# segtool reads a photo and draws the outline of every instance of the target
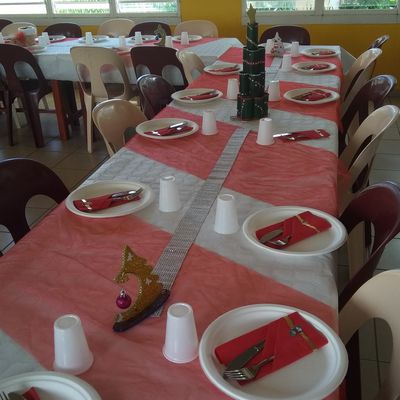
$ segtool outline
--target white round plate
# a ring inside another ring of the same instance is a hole
[[[108,40],[109,38],[109,36],[105,35],[93,35],[93,42],[96,43]],[[79,39],[79,42],[84,43],[86,43],[86,39],[87,38],[83,37]]]
[[[244,235],[249,242],[258,248],[268,253],[273,252],[279,254],[301,256],[320,255],[329,253],[339,248],[347,240],[347,232],[345,227],[338,219],[327,213],[316,209],[310,208],[291,206],[278,206],[276,207],[271,207],[258,211],[246,218],[242,228]],[[269,226],[306,211],[309,211],[314,214],[327,220],[332,225],[329,229],[305,239],[283,249],[278,249],[267,246],[259,242],[256,235],[256,231],[264,227]]]
[[[234,399],[243,400],[307,400],[324,398],[335,390],[343,380],[347,370],[348,361],[345,347],[335,332],[324,322],[310,313],[287,306],[270,304],[256,304],[235,309],[223,314],[210,324],[202,336],[199,346],[199,358],[202,369],[209,380],[223,392]],[[220,364],[214,353],[216,347],[230,340],[265,324],[289,314],[296,310],[317,329],[323,333],[328,340],[327,344],[318,350],[288,366],[246,385],[241,386],[224,379],[222,373],[224,366]]]
[[[321,58],[334,57],[338,55],[338,52],[335,50],[328,48],[306,48],[308,49],[303,49],[300,53],[306,56],[314,58]],[[319,52],[320,51],[328,51],[333,53],[327,55],[323,55],[325,54],[320,55]]]
[[[154,200],[154,194],[150,187],[141,183],[126,181],[101,181],[83,186],[75,190],[66,198],[65,203],[68,210],[78,215],[91,218],[105,218],[116,217],[130,214],[138,211],[148,206]],[[136,189],[141,186],[144,189],[141,194],[141,199],[137,201],[133,201],[113,207],[88,213],[79,210],[74,206],[73,201],[84,198],[85,199],[128,190]]]
[[[157,35],[142,35],[142,41],[145,42],[155,41],[158,40],[156,36]],[[130,37],[129,40],[131,42],[135,42],[135,37],[133,36],[134,37]]]
[[[168,140],[180,138],[194,134],[199,128],[199,127],[195,122],[188,120],[176,118],[162,118],[158,119],[155,119],[143,122],[136,127],[136,132],[140,135],[147,138],[159,140]],[[146,134],[144,132],[161,129],[181,122],[187,122],[190,127],[191,125],[192,130],[181,133],[173,134],[174,135],[161,136]]]
[[[43,52],[46,51],[46,46],[38,45],[34,45],[26,47],[32,54],[38,54]]]
[[[327,103],[334,101],[336,101],[341,96],[335,91],[325,89],[313,87],[314,88],[303,88],[295,89],[288,91],[284,93],[284,98],[290,101],[300,104],[311,105],[315,105]],[[295,99],[295,97],[311,91],[316,90],[316,89],[321,90],[325,92],[330,92],[331,96],[320,100],[312,101],[308,101]]]
[[[195,89],[187,89],[175,92],[171,95],[172,98],[177,101],[182,103],[195,105],[198,104],[206,103],[211,102],[223,96],[223,94],[221,91],[208,88],[197,88]],[[217,94],[218,92],[217,96],[216,96],[209,98],[197,100],[191,100],[183,99],[183,97],[190,96],[198,95],[202,93],[206,93],[214,90]]]
[[[292,68],[297,71],[302,73],[309,74],[317,74],[324,73],[328,71],[331,71],[336,69],[336,65],[331,63],[323,62],[318,63],[314,62],[301,62],[293,64],[292,63]],[[309,67],[314,65],[316,64],[322,64],[326,65],[326,68],[317,70],[308,69],[304,69],[304,67]]]
[[[62,35],[49,35],[50,44],[51,43],[53,43],[62,41],[66,39],[66,36]]]
[[[212,65],[204,67],[204,71],[206,72],[213,75],[228,75],[235,74],[239,73],[241,69],[240,65],[232,63],[221,63]],[[229,72],[217,71],[220,69],[234,67],[237,66],[237,70],[235,71]]]
[[[189,42],[193,42],[198,41],[202,39],[202,36],[198,35],[188,35],[189,41]],[[172,36],[172,41],[180,42],[181,40],[181,36],[179,35],[175,36]]]
[[[41,400],[101,400],[101,398],[94,388],[81,379],[71,375],[48,371],[41,372],[32,372],[19,375],[4,379],[0,381],[0,392],[8,392],[15,391],[22,394],[22,393],[34,386],[39,395]]]

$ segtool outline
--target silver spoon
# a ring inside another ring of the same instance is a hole
[[[284,246],[288,244],[291,238],[291,235],[289,235],[281,239],[273,240],[266,242],[267,243],[279,246]]]

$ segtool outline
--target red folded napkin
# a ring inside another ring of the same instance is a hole
[[[175,134],[182,133],[192,130],[194,128],[191,126],[180,126],[182,127],[175,128],[171,128],[165,127],[167,128],[154,129],[154,131],[157,131],[159,135],[153,133],[153,131],[147,131],[143,133],[147,135],[158,136],[166,136]]]
[[[326,230],[330,228],[331,226],[330,222],[321,217],[315,215],[309,211],[304,212],[269,226],[260,229],[255,232],[258,239],[259,239],[264,235],[277,229],[283,229],[282,234],[272,239],[273,241],[286,238],[290,235],[290,238],[287,245],[280,246],[269,243],[264,244],[270,247],[279,249],[283,249],[289,246]]]
[[[304,357],[327,344],[328,342],[327,338],[310,323],[303,318],[297,311],[278,319],[245,334],[220,345],[215,350],[215,355],[222,364],[227,365],[242,352],[253,345],[265,339],[265,344],[262,351],[245,366],[251,366],[272,355],[275,357],[272,362],[262,367],[257,375],[253,380],[245,381],[238,381],[239,384],[246,384],[267,375],[284,367]]]
[[[23,397],[27,400],[40,400],[40,397],[36,391],[34,387],[31,387],[28,391],[23,394]]]
[[[179,98],[182,100],[202,100],[217,97],[218,95],[218,93],[214,91],[213,92],[200,94],[196,95],[190,95]]]
[[[281,139],[288,141],[296,141],[311,140],[325,138],[330,136],[330,134],[326,131],[322,129],[317,129],[319,130],[308,130],[292,132],[290,135],[282,136],[278,138]]]
[[[83,201],[82,199],[74,200],[73,203],[76,208],[81,211],[90,213],[91,212],[109,208],[113,207],[130,202],[140,200],[140,195],[128,199],[124,198],[116,199],[111,197],[111,194],[108,194],[100,196],[86,199]],[[85,204],[89,205],[91,209],[88,208]]]
[[[314,64],[312,65],[304,66],[300,69],[307,70],[323,70],[329,68],[329,65],[327,64]]]
[[[336,54],[336,52],[332,50],[317,50],[319,51],[315,51],[310,54],[314,55],[331,55]]]
[[[305,101],[317,101],[322,99],[331,97],[331,93],[330,92],[326,92],[320,89],[316,89],[293,97],[293,99]]]
[[[237,66],[235,66],[233,67],[216,68],[212,68],[212,71],[217,72],[235,72],[239,70],[241,68]]]

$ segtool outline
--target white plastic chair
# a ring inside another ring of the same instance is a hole
[[[102,35],[107,35],[111,37],[128,36],[131,30],[135,26],[135,22],[132,20],[124,18],[119,18],[115,19],[110,19],[105,21],[98,26],[97,34]]]
[[[341,90],[341,99],[342,103],[341,108],[341,117],[345,114],[349,105],[358,92],[362,87],[372,76],[377,58],[382,54],[382,49],[377,48],[367,50],[359,56],[351,66],[348,72],[344,77],[344,81]]]
[[[139,124],[147,120],[147,119],[139,107],[128,101],[120,99],[112,99],[110,100],[106,100],[95,106],[92,113],[94,122],[101,134],[105,142],[110,157],[114,155],[118,150],[124,146],[125,142],[125,133],[128,128],[134,128]]]
[[[354,333],[368,321],[374,318],[379,318],[384,320],[389,325],[392,335],[392,355],[387,377],[379,391],[373,400],[395,400],[400,398],[400,381],[398,377],[400,369],[400,320],[398,310],[400,302],[400,270],[392,270],[383,272],[375,276],[365,283],[351,298],[342,309],[339,316],[339,322],[340,336],[345,345],[349,342]],[[348,385],[353,384],[348,381]]]
[[[7,36],[16,34],[18,32],[18,28],[26,26],[32,26],[36,28],[36,25],[32,23],[28,22],[14,22],[12,23],[7,25],[1,30],[1,34],[2,32],[3,36]]]
[[[186,51],[178,51],[178,57],[181,62],[183,66],[186,78],[189,83],[193,82],[203,71],[205,66],[204,64],[198,55],[192,52]]]
[[[174,35],[179,35],[183,32],[188,32],[188,34],[196,35],[200,35],[203,37],[218,37],[218,27],[212,21],[206,20],[190,20],[188,21],[184,21],[180,23],[175,27],[174,31]]]

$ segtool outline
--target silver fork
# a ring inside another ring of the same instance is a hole
[[[262,360],[258,363],[252,366],[246,367],[240,369],[232,370],[225,371],[224,375],[228,378],[234,380],[250,380],[255,378],[263,366],[273,361],[275,357],[276,356],[272,355]]]
[[[267,241],[266,243],[267,243],[279,246],[284,246],[288,244],[291,238],[291,235],[289,235],[281,239]]]

